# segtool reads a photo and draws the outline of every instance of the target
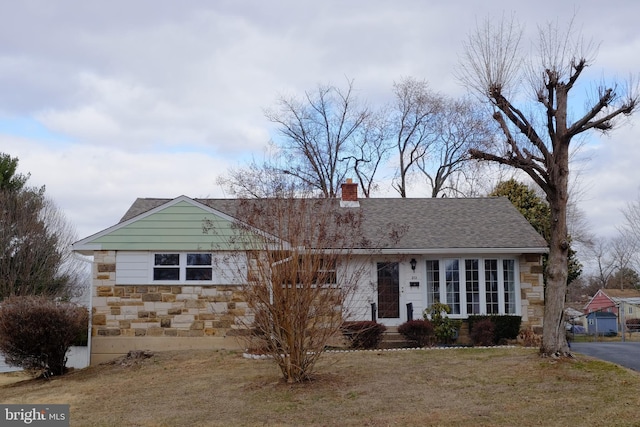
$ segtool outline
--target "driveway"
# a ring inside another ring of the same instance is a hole
[[[617,364],[640,372],[640,342],[578,342],[571,342],[571,351],[579,353]]]

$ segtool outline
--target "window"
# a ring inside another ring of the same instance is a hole
[[[444,261],[445,265],[445,277],[446,299],[446,304],[451,308],[451,314],[460,314],[460,283],[459,260],[455,259],[449,259]]]
[[[316,277],[314,279],[314,283],[319,284],[323,284],[334,285],[337,283],[336,268],[336,263],[335,259],[320,259],[320,265],[318,269]]]
[[[495,259],[489,259],[484,261],[485,284],[486,312],[488,314],[499,314],[499,302],[498,279],[498,261]]]
[[[179,254],[155,254],[154,259],[153,280],[180,280]]]
[[[212,255],[207,253],[195,253],[191,254],[187,254],[186,277],[186,281],[205,280],[209,281],[212,280]]]
[[[439,260],[426,260],[426,270],[427,276],[426,280],[427,292],[427,301],[428,307],[435,303],[440,302],[440,289],[439,266]]]
[[[153,281],[173,281],[177,282],[184,281],[188,282],[205,281],[210,281],[213,279],[212,254],[208,253],[157,253],[153,255]]]
[[[445,302],[451,309],[451,315],[459,318],[479,314],[493,314],[500,315],[520,313],[517,285],[517,267],[515,259],[499,258],[467,258],[457,259],[426,260],[426,287],[427,307],[436,302]]]
[[[465,262],[465,274],[466,294],[467,314],[480,314],[480,297],[479,274],[478,259],[467,259]]]
[[[515,260],[503,260],[503,281],[504,287],[505,309],[505,314],[516,314],[516,295],[515,272]]]

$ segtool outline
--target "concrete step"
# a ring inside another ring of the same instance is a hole
[[[378,347],[384,349],[397,348],[402,348],[411,346],[404,338],[401,334],[397,332],[397,327],[387,327],[387,329],[383,335],[382,339]]]

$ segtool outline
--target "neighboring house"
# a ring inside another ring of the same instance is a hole
[[[585,314],[599,311],[604,312],[613,313],[618,319],[618,324],[621,330],[620,320],[624,318],[625,320],[635,318],[640,318],[640,291],[635,289],[599,289],[596,293],[583,308]],[[624,310],[623,314],[620,310]]]
[[[223,236],[239,218],[235,218],[239,201],[234,199],[194,199],[182,195],[174,199],[137,199],[119,223],[75,243],[72,248],[81,254],[93,256],[92,335],[92,365],[134,349],[239,348],[235,337],[242,326],[238,319],[248,314],[237,276],[225,274],[225,254],[236,249]],[[506,198],[423,198],[357,199],[357,184],[345,183],[342,189],[342,200],[325,199],[332,209],[358,209],[363,215],[362,234],[373,234],[380,226],[391,222],[404,225],[406,232],[397,240],[373,249],[367,279],[358,284],[359,290],[357,317],[362,320],[371,320],[371,304],[376,303],[378,321],[388,326],[398,326],[410,316],[407,305],[411,303],[415,319],[421,317],[422,311],[435,301],[447,302],[454,309],[450,317],[463,319],[472,314],[510,314],[522,316],[523,326],[541,332],[544,310],[542,268],[542,254],[547,252],[547,244]],[[205,219],[224,232],[213,235],[202,232]]]

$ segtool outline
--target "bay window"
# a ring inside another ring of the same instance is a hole
[[[507,314],[519,314],[518,306],[516,260],[503,258],[496,258],[455,258],[426,260],[426,287],[427,307],[441,301],[446,303],[451,309],[451,315],[459,318],[471,315],[486,314],[502,315]]]

